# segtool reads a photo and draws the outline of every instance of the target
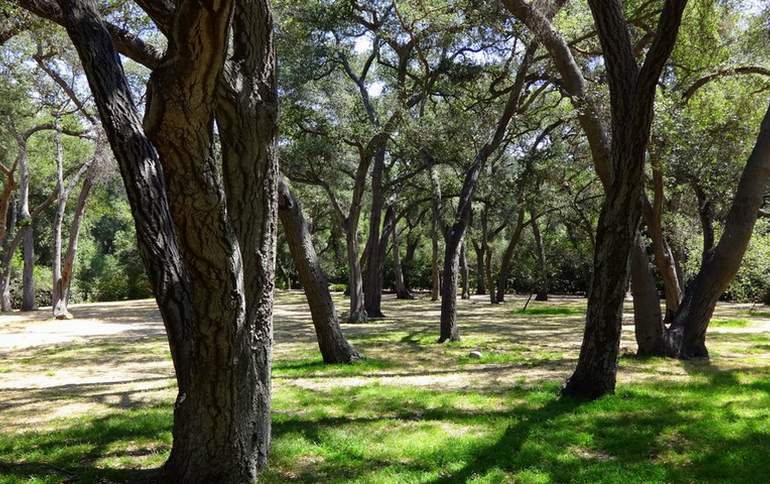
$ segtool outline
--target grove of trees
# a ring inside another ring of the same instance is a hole
[[[513,292],[543,300],[554,294],[585,296],[589,302],[578,364],[562,390],[565,397],[592,400],[615,391],[624,302],[631,291],[638,353],[682,359],[708,358],[707,329],[718,300],[770,302],[770,191],[770,7],[751,0],[175,0],[1,0],[0,5],[0,303],[3,311],[51,306],[51,316],[68,320],[72,302],[154,297],[164,320],[178,385],[171,452],[164,469],[174,482],[252,482],[267,461],[270,445],[271,367],[274,289],[303,288],[324,363],[345,365],[365,357],[346,340],[341,323],[358,324],[387,316],[381,306],[383,293],[440,300],[440,317],[435,320],[436,345],[463,338],[456,300],[476,294],[497,305]],[[343,290],[349,303],[343,314],[330,295]]]

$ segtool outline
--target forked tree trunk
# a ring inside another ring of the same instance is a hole
[[[705,341],[708,326],[719,298],[737,273],[752,235],[758,214],[763,202],[770,176],[770,108],[768,108],[759,131],[758,139],[742,173],[719,243],[705,254],[701,269],[687,288],[679,311],[666,335],[667,355],[682,358],[708,358],[708,352]]]
[[[143,131],[117,53],[93,0],[59,0],[67,31],[77,49],[103,123],[122,174],[137,228],[137,238],[166,327],[180,391],[174,408],[173,446],[165,468],[172,482],[255,482],[258,469],[265,465],[270,442],[270,373],[275,245],[277,159],[275,155],[276,115],[275,64],[271,14],[267,3],[239,1],[234,13],[231,0],[205,5],[185,0],[175,3],[168,54],[151,75],[145,126]],[[213,157],[215,95],[227,96],[227,105],[216,109],[222,138],[224,165],[220,171]],[[227,35],[231,21],[233,33],[230,45],[234,62],[230,71],[240,82],[229,86],[222,75],[228,44]],[[241,154],[230,158],[224,151],[230,148]],[[195,24],[195,29],[175,28]]]
[[[351,346],[344,336],[340,327],[335,308],[330,292],[327,278],[317,258],[310,233],[299,203],[284,180],[280,178],[278,188],[278,214],[303,288],[309,305],[320,351],[325,363],[350,363],[361,358],[360,354]]]
[[[461,289],[461,299],[465,300],[470,299],[469,282],[469,272],[466,248],[466,244],[464,242],[461,246],[460,261]]]
[[[69,231],[67,252],[66,252],[63,265],[61,271],[61,276],[57,283],[58,291],[54,291],[58,296],[53,299],[53,313],[55,318],[60,319],[69,319],[72,317],[68,309],[68,302],[75,262],[77,254],[79,235],[83,219],[88,198],[93,187],[93,179],[87,175],[83,182]]]

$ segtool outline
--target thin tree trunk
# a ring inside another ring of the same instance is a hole
[[[549,277],[544,244],[542,239],[538,221],[534,209],[530,209],[532,220],[531,224],[533,236],[535,243],[538,269],[536,295],[535,301],[547,301],[549,289]]]
[[[340,327],[335,308],[330,292],[327,278],[317,258],[310,233],[300,204],[285,182],[281,177],[278,188],[278,212],[291,253],[296,265],[298,274],[309,305],[320,351],[325,363],[350,363],[361,358],[360,354],[351,346],[344,336]]]
[[[408,300],[415,298],[408,289],[405,283],[400,254],[400,247],[399,234],[396,226],[392,231],[392,248],[394,272],[394,285],[397,299],[404,299]]]
[[[93,179],[87,175],[83,182],[69,231],[68,246],[61,273],[61,277],[59,285],[60,289],[60,299],[53,302],[54,312],[54,316],[58,319],[69,319],[72,317],[68,310],[68,302],[75,260],[76,260],[79,236],[82,223],[88,198],[93,187]]]
[[[22,311],[30,311],[36,309],[34,272],[34,263],[35,259],[34,250],[34,234],[33,223],[30,212],[29,204],[30,176],[26,148],[20,157],[19,164],[20,177],[19,194],[20,213],[19,222],[21,226],[30,226],[24,232],[22,244],[23,258],[22,293]]]
[[[486,295],[487,293],[485,273],[485,267],[484,263],[486,248],[484,242],[478,243],[473,241],[474,250],[476,255],[476,286],[475,295]],[[485,238],[485,233],[481,235]]]
[[[513,258],[514,253],[520,239],[524,226],[524,210],[522,206],[519,210],[517,218],[517,223],[510,240],[501,258],[500,268],[497,286],[497,302],[503,302],[504,300],[510,274],[510,268]]]
[[[411,274],[412,267],[417,249],[419,245],[420,239],[419,235],[412,237],[411,235],[407,237],[406,252],[401,264],[404,275],[404,280],[405,286],[410,293],[411,291],[411,286],[409,282],[409,274]]]
[[[465,241],[461,246],[460,261],[460,265],[461,285],[462,289],[461,294],[461,299],[470,299],[469,282],[469,272],[467,256],[466,247]]]
[[[439,248],[438,231],[434,229],[432,233],[431,248],[432,248],[431,269],[431,280],[432,284],[431,293],[431,300],[436,301],[439,299],[441,283],[441,272],[439,262]]]
[[[57,115],[55,123],[56,127],[55,135],[56,157],[56,190],[58,194],[53,229],[54,246],[53,251],[52,284],[52,309],[54,317],[58,319],[67,319],[66,308],[66,303],[62,302],[64,298],[62,284],[62,265],[61,261],[62,251],[62,239],[63,221],[65,213],[67,194],[64,188],[63,169],[63,151],[61,138],[62,136],[59,116]]]
[[[493,277],[492,266],[492,260],[493,252],[491,247],[487,242],[486,244],[487,246],[485,252],[485,276],[489,290],[490,302],[492,304],[498,304],[497,297],[495,286],[495,281]]]

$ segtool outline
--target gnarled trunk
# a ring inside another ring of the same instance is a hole
[[[362,323],[367,321],[367,313],[365,307],[362,272],[360,262],[358,255],[358,243],[356,231],[347,227],[345,228],[347,257],[349,268],[349,282],[348,287],[350,299],[350,310],[347,318],[349,323]]]
[[[631,263],[631,274],[635,328],[635,335],[638,347],[637,354],[642,356],[658,355],[663,345],[663,340],[662,336],[664,327],[661,316],[660,303],[655,280],[651,271],[642,236],[638,232],[636,243],[632,250]]]
[[[485,262],[486,246],[483,242],[478,244],[474,241],[473,243],[476,256],[476,286],[475,295],[486,295],[487,293],[485,271]]]
[[[348,363],[358,360],[361,356],[349,343],[344,336],[340,327],[335,308],[329,289],[327,278],[317,258],[310,233],[300,204],[285,182],[281,177],[278,187],[278,212],[295,265],[308,302],[320,350],[324,363]]]
[[[372,166],[371,182],[372,200],[370,216],[369,235],[366,250],[366,263],[364,291],[365,305],[367,316],[379,318],[384,317],[381,307],[383,284],[383,276],[381,268],[384,261],[384,252],[381,248],[380,242],[382,215],[384,203],[383,177],[385,153],[384,148],[379,148],[375,154]]]
[[[535,246],[538,268],[535,301],[547,301],[550,283],[549,272],[544,246],[535,210],[530,208],[532,219],[531,225],[533,236],[535,242]]]
[[[446,238],[443,277],[441,283],[441,314],[439,343],[450,341],[460,341],[459,328],[457,324],[456,304],[457,294],[457,280],[459,260],[459,250],[464,234],[464,230],[454,226],[449,231]]]
[[[408,289],[405,282],[400,255],[400,239],[397,227],[394,226],[392,230],[392,246],[395,290],[397,299],[404,299],[408,300],[415,298]]]
[[[504,300],[510,274],[510,267],[513,259],[513,255],[520,239],[522,231],[525,225],[524,220],[524,209],[520,207],[517,218],[517,223],[510,240],[501,258],[497,287],[497,302],[503,302]]]

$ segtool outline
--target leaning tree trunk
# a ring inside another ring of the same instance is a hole
[[[308,302],[320,350],[324,363],[349,363],[361,358],[360,354],[348,343],[341,330],[332,298],[330,293],[326,276],[317,258],[310,233],[300,204],[285,182],[281,177],[278,187],[278,212],[291,253],[296,265],[298,274]]]
[[[58,285],[59,289],[59,297],[53,301],[53,307],[54,317],[58,319],[69,319],[72,317],[68,310],[68,302],[75,260],[76,260],[79,236],[82,223],[88,198],[93,186],[93,179],[88,175],[83,182],[69,231],[68,246],[65,256]]]
[[[514,253],[520,239],[524,226],[524,211],[522,207],[518,214],[516,226],[509,242],[501,258],[500,268],[497,286],[497,302],[503,302],[504,300],[510,274],[510,268],[513,258]]]
[[[720,239],[718,244],[704,255],[701,269],[687,288],[679,311],[673,321],[666,337],[667,351],[669,355],[685,359],[690,358],[708,358],[708,352],[705,342],[707,328],[719,298],[737,273],[752,235],[758,213],[762,206],[770,175],[770,108],[768,108],[761,126],[757,141],[744,169]]]
[[[397,299],[404,299],[408,300],[415,298],[408,289],[405,282],[400,255],[400,249],[399,234],[396,226],[394,226],[392,230],[392,246],[394,275],[394,285]]]
[[[469,272],[466,248],[466,244],[464,242],[461,246],[460,259],[461,291],[461,299],[465,300],[470,299],[469,282]]]
[[[535,212],[532,208],[530,211],[533,218],[531,225],[535,245],[538,268],[536,294],[535,301],[547,301],[549,289],[549,277],[544,244],[542,239],[538,221]]]

